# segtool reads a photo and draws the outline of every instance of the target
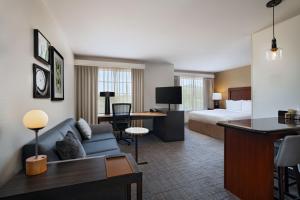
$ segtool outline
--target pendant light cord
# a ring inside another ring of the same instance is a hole
[[[275,27],[274,22],[274,17],[275,7],[273,3],[273,39],[275,39],[275,36],[274,25]]]

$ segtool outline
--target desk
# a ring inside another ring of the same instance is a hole
[[[241,199],[248,200],[269,200],[273,199],[273,190],[274,182],[273,178],[274,160],[274,141],[287,135],[297,134],[296,130],[300,130],[300,124],[291,122],[287,123],[283,120],[278,118],[266,118],[262,119],[234,120],[233,121],[221,122],[217,123],[217,124],[225,127],[225,135],[224,146],[225,150],[224,155],[224,187]]]
[[[160,117],[164,117],[168,116],[164,113],[158,112],[135,112],[130,114],[132,120],[133,120],[150,119]],[[102,122],[103,121],[112,121],[113,115],[114,114],[99,114],[98,117],[98,123]]]
[[[130,115],[132,120],[153,119],[153,134],[160,138],[161,139],[166,142],[179,141],[183,141],[184,139],[184,111],[176,111],[162,110],[158,110],[161,112],[141,112],[131,113]],[[98,123],[100,123],[104,121],[112,121],[113,119],[113,115],[99,114],[98,117]]]
[[[75,199],[79,200],[92,199],[102,199],[107,200],[118,199],[129,199],[130,195],[130,187],[131,183],[137,183],[137,199],[142,200],[142,172],[138,171],[136,163],[130,154],[125,154],[128,162],[127,166],[130,165],[131,169],[126,171],[122,164],[126,163],[120,157],[107,161],[106,157],[97,157],[78,160],[73,160],[69,161],[48,163],[48,169],[46,173],[40,175],[27,177],[22,171],[16,175],[6,184],[0,189],[0,199],[15,200],[54,200],[52,199],[58,200]],[[123,169],[124,173],[120,173]]]

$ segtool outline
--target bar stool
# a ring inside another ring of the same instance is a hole
[[[296,178],[298,193],[299,196],[300,194],[300,183],[299,179],[300,177],[299,170],[298,166],[300,162],[300,135],[293,135],[291,136],[286,136],[283,140],[278,150],[274,163],[277,168],[278,176],[278,183],[279,199],[282,200],[284,199],[285,187],[286,183],[285,179],[289,177],[284,174],[286,174],[285,172],[286,168],[291,167],[293,168],[293,173]]]
[[[289,187],[295,184],[295,181],[291,182],[290,183],[290,179],[293,179],[294,181],[294,177],[289,175],[292,173],[288,171],[292,171],[287,166],[284,171],[284,175],[286,175],[284,176],[289,178],[285,178],[284,184],[285,190],[286,193],[289,194]],[[282,139],[276,140],[274,143],[274,161],[278,153],[280,147],[283,141],[283,137]],[[277,174],[273,176],[275,177],[274,178],[278,181],[278,175],[277,171],[278,171],[276,167],[274,167],[274,174]],[[274,187],[277,189],[278,191],[278,187]]]

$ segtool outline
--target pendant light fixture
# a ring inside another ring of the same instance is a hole
[[[266,52],[266,56],[267,60],[280,60],[282,57],[282,49],[277,46],[277,41],[275,37],[275,31],[274,29],[275,25],[274,21],[275,11],[275,6],[279,5],[282,1],[283,0],[270,0],[266,5],[267,8],[272,8],[273,10],[273,37],[272,42],[271,49]]]

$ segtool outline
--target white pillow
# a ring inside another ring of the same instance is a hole
[[[85,139],[91,139],[92,133],[91,129],[89,125],[84,119],[80,118],[77,122],[77,125],[82,137]]]
[[[242,103],[242,112],[244,112],[251,113],[252,111],[252,101],[250,100],[243,100]]]
[[[226,110],[236,112],[241,112],[242,110],[242,102],[241,100],[237,101],[233,100],[226,100]]]

